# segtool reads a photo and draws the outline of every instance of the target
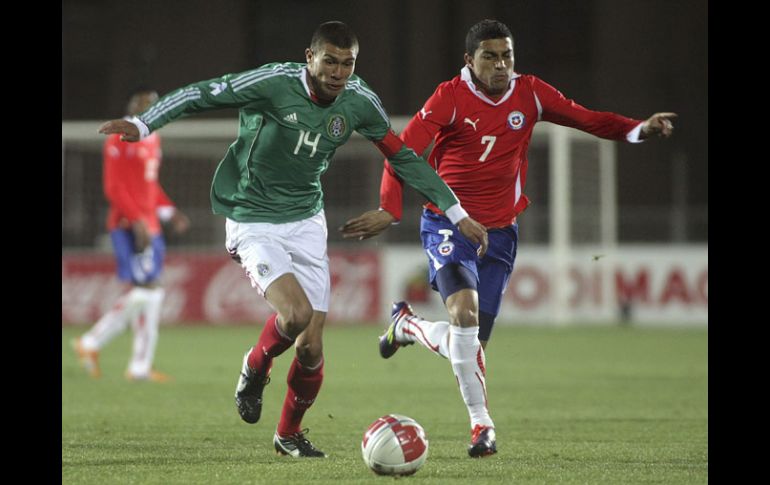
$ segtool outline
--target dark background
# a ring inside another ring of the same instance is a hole
[[[246,70],[273,61],[305,61],[303,53],[317,24],[329,20],[344,20],[358,34],[361,49],[355,71],[378,93],[390,115],[413,115],[439,83],[456,75],[463,65],[464,37],[469,27],[483,18],[495,18],[507,24],[514,33],[516,72],[535,74],[561,90],[566,96],[591,109],[616,112],[640,120],[659,110],[679,113],[673,139],[652,140],[639,145],[618,145],[618,195],[620,207],[660,207],[667,224],[672,204],[687,210],[686,225],[679,234],[682,241],[708,241],[708,26],[708,8],[706,0],[569,1],[435,0],[326,1],[290,0],[278,2],[246,1],[117,1],[69,0],[62,3],[62,120],[105,120],[122,115],[126,94],[138,84],[152,85],[162,94],[188,83]],[[236,113],[222,110],[204,116],[231,117]]]

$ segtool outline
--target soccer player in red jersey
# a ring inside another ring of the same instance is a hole
[[[107,343],[124,330],[130,321],[134,335],[132,354],[125,376],[130,380],[168,381],[169,376],[154,370],[152,366],[157,342],[162,302],[166,291],[157,284],[162,271],[165,249],[160,220],[169,221],[176,232],[185,232],[189,226],[189,219],[175,207],[158,182],[158,173],[161,161],[161,139],[154,133],[138,143],[130,143],[120,140],[120,135],[110,135],[105,142],[103,152],[104,171],[103,175],[104,193],[110,204],[107,222],[116,258],[118,279],[132,286],[88,332],[73,341],[73,346],[81,362],[92,378],[101,376],[98,361],[99,352]],[[158,99],[157,92],[142,88],[135,91],[130,97],[126,112],[128,118],[145,110]]]
[[[515,259],[518,241],[517,217],[530,203],[524,192],[527,173],[527,151],[535,123],[542,120],[578,129],[602,138],[636,143],[655,135],[666,137],[672,134],[674,113],[657,113],[645,120],[632,119],[612,113],[592,111],[563,96],[559,91],[536,76],[514,72],[513,38],[507,26],[495,20],[484,20],[471,27],[466,37],[465,65],[458,76],[440,84],[418,113],[412,118],[399,137],[419,155],[435,140],[428,161],[457,196],[470,216],[488,228],[489,245],[486,254],[479,259],[475,246],[452,228],[444,214],[432,204],[426,203],[421,222],[421,238],[429,259],[429,277],[433,288],[440,292],[450,317],[450,322],[430,322],[416,316],[407,302],[396,302],[393,307],[391,324],[379,343],[381,356],[388,359],[401,346],[419,343],[434,353],[450,360],[471,419],[472,437],[468,452],[474,458],[496,453],[494,425],[487,408],[484,353]],[[380,233],[401,217],[403,185],[386,160],[381,185],[381,210],[367,212],[342,227],[343,237],[365,239]]]

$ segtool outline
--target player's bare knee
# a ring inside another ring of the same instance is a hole
[[[465,327],[478,326],[478,310],[471,307],[459,306],[455,306],[448,309],[450,320],[453,325],[457,325],[461,327]]]
[[[287,333],[292,337],[297,337],[310,323],[313,313],[312,307],[306,303],[302,304],[293,305],[286,311],[280,315],[281,320]]]
[[[322,358],[323,348],[321,342],[304,342],[297,345],[295,349],[298,360],[306,367],[312,367],[318,364]]]

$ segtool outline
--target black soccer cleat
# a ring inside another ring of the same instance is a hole
[[[484,457],[497,453],[496,444],[496,440],[494,428],[487,426],[477,425],[473,428],[471,443],[468,448],[468,453],[470,457],[475,458]]]
[[[386,359],[391,357],[401,346],[411,345],[415,342],[399,342],[396,338],[396,331],[398,326],[402,324],[403,319],[411,316],[415,316],[411,306],[405,301],[393,302],[391,317],[391,323],[384,334],[379,337],[379,351],[381,356]]]
[[[328,457],[325,453],[317,449],[304,435],[310,431],[307,428],[286,438],[281,437],[276,433],[273,440],[275,449],[278,454],[291,456],[295,458],[306,457],[315,457],[324,458]]]
[[[248,423],[253,424],[259,421],[261,415],[262,405],[262,397],[264,388],[270,381],[269,375],[258,374],[248,367],[248,359],[251,349],[249,349],[244,356],[242,368],[237,385],[235,395],[235,400],[240,417]]]

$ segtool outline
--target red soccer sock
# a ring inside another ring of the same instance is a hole
[[[301,365],[299,361],[295,356],[287,376],[288,388],[282,411],[281,418],[277,428],[277,434],[283,438],[299,432],[302,419],[307,409],[311,407],[317,397],[323,381],[323,358],[315,368],[309,369]]]
[[[248,358],[248,366],[259,373],[268,372],[272,364],[272,359],[280,355],[294,344],[294,340],[287,337],[278,330],[277,314],[272,314],[267,320],[257,343],[252,350]]]

